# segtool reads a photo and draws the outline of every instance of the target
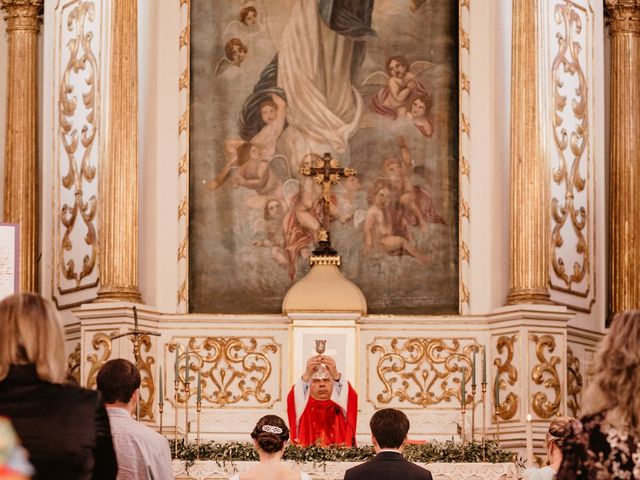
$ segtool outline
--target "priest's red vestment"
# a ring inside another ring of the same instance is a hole
[[[325,445],[341,444],[351,446],[355,446],[355,429],[357,417],[357,394],[348,382],[345,389],[335,382],[331,399],[327,400],[316,400],[309,395],[309,385],[300,380],[292,387],[287,400],[287,410],[292,442],[303,446],[316,444]]]

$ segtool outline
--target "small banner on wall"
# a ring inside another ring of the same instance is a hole
[[[19,291],[19,224],[0,223],[0,300]]]

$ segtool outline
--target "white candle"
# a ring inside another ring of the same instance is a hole
[[[526,437],[527,455],[527,459],[530,467],[534,466],[533,441],[532,421],[532,417],[530,413],[528,413],[526,419]]]

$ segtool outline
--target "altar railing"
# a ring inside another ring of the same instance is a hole
[[[520,477],[517,465],[513,463],[435,463],[425,464],[417,463],[432,472],[433,480],[516,480]],[[175,460],[173,464],[176,480],[226,480],[236,473],[241,473],[253,467],[257,462],[233,462],[197,461],[188,467],[184,461]],[[362,462],[328,462],[320,464],[290,462],[291,468],[302,471],[307,472],[313,480],[343,480],[345,471]]]

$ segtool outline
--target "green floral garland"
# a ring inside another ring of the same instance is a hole
[[[451,463],[455,462],[468,463],[486,462],[493,463],[507,463],[512,462],[522,466],[522,459],[518,458],[516,453],[503,449],[494,442],[485,442],[483,459],[483,444],[478,442],[461,444],[450,441],[441,442],[433,441],[423,444],[409,444],[404,451],[404,456],[412,462],[427,463]],[[239,461],[259,461],[258,455],[252,443],[232,442],[221,443],[213,442],[200,443],[199,449],[193,442],[185,445],[184,441],[178,440],[177,459],[185,461],[187,466],[191,466],[196,460],[213,461],[221,463]],[[364,461],[374,456],[373,446],[349,447],[334,446],[328,447],[314,446],[302,447],[290,444],[285,449],[283,459],[300,463],[322,464],[328,462],[353,462]],[[174,442],[170,440],[172,454],[175,452]]]

